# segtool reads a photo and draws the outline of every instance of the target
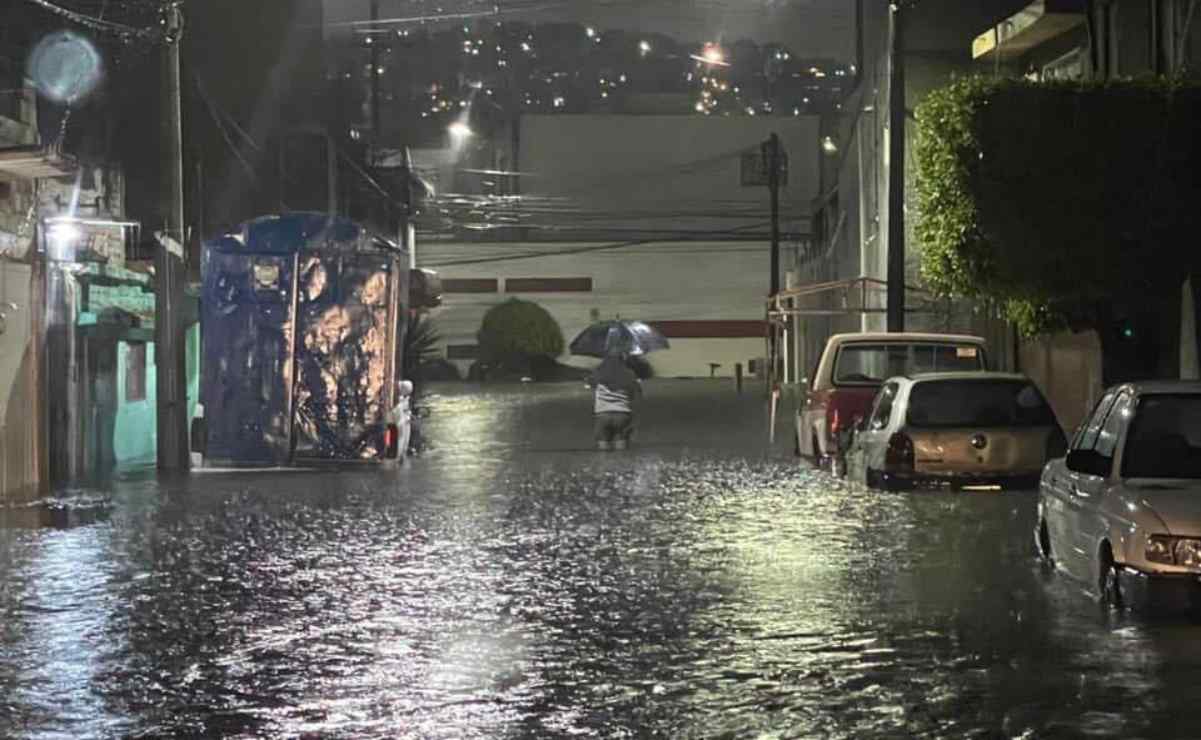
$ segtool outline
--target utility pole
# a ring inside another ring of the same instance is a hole
[[[380,127],[381,123],[380,108],[379,40],[374,34],[367,37],[371,42],[370,62],[371,70],[371,124],[372,128],[370,161],[369,166],[374,168],[377,164],[377,155],[380,143]],[[379,0],[371,0],[370,15],[372,23],[371,31],[374,32],[379,16]]]
[[[770,196],[771,225],[770,260],[770,289],[769,298],[773,299],[780,293],[780,258],[779,213],[780,163],[780,144],[778,134],[773,132],[763,146],[763,156],[767,170],[767,180]],[[778,374],[779,360],[779,349],[777,345],[777,332],[774,324],[769,321],[767,327],[769,334],[768,361],[770,365],[767,376],[769,380],[769,394],[774,388]]]
[[[899,0],[890,5],[890,51],[889,58],[890,72],[889,95],[889,186],[887,276],[887,328],[889,332],[903,332],[905,328],[905,219],[904,215],[905,193],[905,162],[906,98],[902,8]]]
[[[771,223],[771,265],[770,296],[774,296],[780,292],[780,249],[779,226],[780,148],[779,136],[773,132],[764,145],[764,158],[767,166],[768,184],[770,193]]]
[[[156,419],[158,468],[165,472],[185,472],[189,463],[187,419],[186,372],[183,314],[186,239],[184,232],[183,207],[183,181],[180,67],[180,51],[182,20],[178,2],[174,0],[164,7],[166,34],[163,50],[163,92],[164,110],[162,131],[164,176],[161,193],[166,229],[160,236],[155,256],[156,303],[155,342],[157,415]]]

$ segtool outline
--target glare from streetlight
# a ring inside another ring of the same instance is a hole
[[[457,121],[452,123],[448,127],[448,131],[453,138],[460,141],[472,137],[474,133],[468,124],[462,121]]]
[[[690,55],[691,58],[709,65],[724,66],[730,66],[726,60],[724,52],[719,45],[712,43],[707,43],[699,55],[695,54]]]

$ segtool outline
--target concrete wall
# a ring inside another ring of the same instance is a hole
[[[36,464],[37,452],[35,419],[38,413],[38,392],[33,362],[31,280],[30,266],[0,259],[0,311],[5,317],[0,324],[0,502],[34,495],[40,482]]]
[[[618,249],[594,249],[598,244],[539,244],[517,243],[423,244],[418,254],[421,266],[434,266],[443,279],[498,278],[500,292],[484,294],[445,294],[444,305],[431,315],[447,345],[473,345],[485,311],[512,296],[542,304],[559,321],[567,342],[595,320],[619,317],[655,321],[761,321],[764,316],[763,300],[768,291],[770,256],[767,244],[735,242],[653,243]],[[650,355],[658,376],[708,377],[711,363],[721,363],[720,376],[733,375],[733,364],[765,356],[765,341],[762,337],[672,339],[672,349]],[[592,291],[584,293],[504,293],[504,279],[509,278],[587,277],[592,279]],[[457,266],[452,262],[483,258],[503,258],[532,251],[547,252],[547,257]],[[592,359],[563,357],[563,361],[586,366],[596,363]],[[574,250],[575,254],[554,254],[562,250]],[[464,371],[471,362],[467,360],[460,363]]]
[[[1083,420],[1102,392],[1099,339],[1094,331],[1076,334],[1064,333],[1023,343],[1021,350],[1021,370],[1035,381],[1047,397],[1064,429],[1070,434]]]

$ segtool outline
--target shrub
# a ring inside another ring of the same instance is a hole
[[[1180,290],[1185,278],[1201,266],[1193,236],[1201,229],[1201,183],[1196,176],[1201,154],[1194,124],[1201,113],[1201,87],[1164,80],[1105,82],[1039,83],[1024,80],[967,78],[935,91],[917,108],[916,183],[918,206],[915,233],[922,252],[923,276],[930,287],[943,296],[993,299],[1006,307],[1009,318],[1027,335],[1070,329],[1097,329],[1102,342],[1106,382],[1171,374],[1179,344]]]
[[[511,370],[528,369],[536,358],[554,359],[564,352],[565,342],[561,329],[553,317],[543,308],[537,304],[517,299],[512,299],[490,309],[484,318],[477,336],[481,360],[486,364]]]

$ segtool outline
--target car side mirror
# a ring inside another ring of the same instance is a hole
[[[1093,450],[1071,450],[1067,455],[1065,462],[1066,467],[1073,472],[1100,477],[1108,477],[1111,471],[1112,460]]]

